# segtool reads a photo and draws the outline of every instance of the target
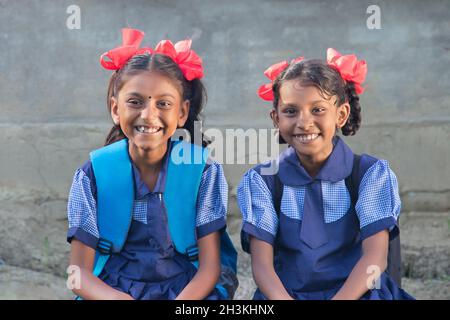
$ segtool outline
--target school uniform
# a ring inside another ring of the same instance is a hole
[[[129,294],[135,299],[145,300],[150,299],[174,299],[193,278],[197,270],[185,255],[181,254],[175,250],[169,232],[167,214],[163,197],[170,151],[165,156],[154,190],[150,190],[142,179],[139,171],[133,162],[132,167],[134,179],[135,197],[133,206],[132,221],[126,241],[121,252],[117,254],[113,254],[107,262],[99,278],[111,287]],[[96,184],[91,161],[87,161],[82,167],[76,170],[70,192],[68,203],[68,216],[69,226],[67,237],[69,243],[75,239],[96,250],[99,239],[96,202],[97,196]],[[228,193],[228,187],[221,165],[208,159],[202,175],[197,200],[196,235],[197,240],[216,231],[225,230]],[[206,299],[220,299],[224,298],[216,288]]]
[[[398,219],[401,207],[396,176],[390,168],[387,161],[376,159],[361,179],[358,199],[355,206],[351,206],[351,197],[344,180],[352,174],[354,154],[341,138],[336,137],[333,142],[333,151],[316,176],[312,178],[301,164],[294,149],[290,147],[280,154],[278,161],[278,177],[282,187],[282,194],[279,213],[275,209],[273,198],[275,191],[274,175],[264,174],[270,164],[269,162],[257,166],[246,173],[240,182],[237,193],[238,204],[243,216],[243,225],[241,235],[243,249],[249,253],[249,237],[251,236],[268,243],[274,247],[274,269],[288,292],[294,299],[331,299],[341,287],[362,255],[362,241],[383,230],[389,230],[391,239],[398,235]],[[412,298],[395,284],[385,271],[381,276],[379,289],[369,290],[361,299],[408,299]],[[254,299],[266,299],[259,289],[255,292]]]

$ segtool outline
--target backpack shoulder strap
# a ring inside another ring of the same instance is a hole
[[[352,206],[355,207],[358,197],[360,183],[366,172],[377,160],[377,159],[368,155],[358,155],[354,154],[354,161],[351,175],[345,179],[345,182],[350,194]],[[386,271],[397,284],[401,288],[401,252],[400,237],[399,235],[389,241],[388,254],[388,265]]]
[[[261,165],[254,168],[261,177],[267,186],[272,196],[272,202],[277,215],[278,216],[279,216],[281,205],[281,200],[283,195],[283,191],[284,187],[279,176],[277,172],[273,174],[264,174],[260,173],[262,172],[263,165]]]
[[[277,216],[279,216],[281,208],[281,202],[283,194],[283,190],[284,188],[282,183],[277,172],[273,177],[274,188],[273,189],[273,202],[274,206]]]
[[[186,254],[193,263],[197,259],[198,255],[198,251],[195,232],[196,228],[196,205],[198,190],[200,185],[201,179],[208,155],[208,149],[182,141],[175,141],[172,145],[168,167],[164,195],[164,203],[167,210],[169,229],[172,240],[177,251],[182,254]]]
[[[361,181],[367,171],[377,160],[377,159],[368,155],[364,154],[362,155],[354,154],[353,165],[351,175],[346,178],[345,183],[350,194],[351,202],[354,207],[358,199],[359,189]]]
[[[197,197],[203,173],[208,155],[208,149],[192,144],[181,141],[175,141],[172,145],[166,179],[164,195],[164,203],[167,211],[169,230],[175,249],[180,253],[186,255],[194,266],[198,268],[198,249],[196,235]],[[215,287],[223,297],[232,298],[238,286],[237,274],[237,253],[231,240],[226,231],[221,233],[220,244],[221,273],[219,281]]]
[[[126,240],[132,217],[132,212],[134,197],[134,189],[131,163],[128,153],[128,141],[124,139],[115,143],[91,152],[90,156],[97,186],[97,221],[100,237],[97,250],[97,254],[94,273],[97,277],[100,274],[110,254],[120,252]]]
[[[359,176],[359,171],[361,155],[354,154],[353,165],[351,175],[349,176],[345,179],[345,183],[350,194],[350,197],[352,205],[355,206],[358,198],[358,193],[360,181]]]

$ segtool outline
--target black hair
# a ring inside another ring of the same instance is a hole
[[[160,54],[150,54],[149,53],[134,56],[120,69],[113,73],[109,81],[107,96],[107,108],[111,112],[111,98],[116,96],[126,81],[126,76],[134,75],[142,71],[154,71],[166,76],[180,86],[183,100],[190,100],[189,114],[186,122],[183,128],[189,131],[192,140],[195,137],[194,126],[195,121],[200,121],[199,117],[207,98],[206,90],[200,79],[195,79],[188,81],[184,76],[180,68],[170,57]],[[112,127],[105,140],[105,145],[109,145],[126,137],[118,124]],[[201,134],[203,147],[207,146],[210,142],[200,131],[195,134]]]
[[[361,109],[359,101],[359,97],[357,93],[353,82],[346,82],[340,75],[339,71],[322,60],[314,59],[310,59],[290,64],[276,79],[273,84],[273,92],[274,96],[273,105],[274,109],[277,110],[280,96],[280,89],[283,82],[289,80],[297,79],[302,86],[313,86],[317,88],[323,97],[337,96],[336,103],[338,107],[344,103],[348,102],[350,106],[350,114],[345,125],[341,128],[342,134],[346,136],[355,134],[360,127],[361,123]],[[281,136],[280,137],[280,143],[285,143]]]

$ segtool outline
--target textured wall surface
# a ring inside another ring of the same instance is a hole
[[[120,29],[125,26],[140,28],[147,33],[143,44],[154,46],[160,39],[169,38],[176,41],[193,36],[195,49],[204,59],[209,102],[205,110],[205,128],[268,128],[272,125],[268,115],[269,105],[258,98],[254,91],[266,80],[262,73],[266,67],[278,61],[300,55],[325,58],[327,47],[333,47],[344,53],[354,53],[367,60],[369,71],[366,83],[366,93],[362,96],[363,126],[356,136],[346,140],[358,152],[367,152],[389,160],[398,176],[405,209],[445,210],[450,207],[450,143],[450,1],[317,1],[312,3],[305,1],[135,1],[131,4],[120,1],[26,1],[0,1],[0,109],[0,199],[24,196],[62,198],[66,196],[74,169],[88,156],[88,151],[102,143],[110,122],[104,100],[109,73],[98,65],[99,54],[120,44]],[[81,11],[81,29],[73,30],[66,28],[67,6],[77,4]],[[381,29],[369,30],[365,21],[372,15],[365,12],[372,3],[380,7]],[[229,165],[226,169],[231,187],[235,186],[247,166]]]
[[[355,152],[371,154],[388,160],[398,177],[404,211],[411,211],[402,217],[404,276],[408,277],[407,289],[420,299],[449,298],[450,250],[450,46],[450,1],[306,1],[274,0],[180,1],[170,0],[148,1],[88,1],[76,0],[8,1],[0,0],[0,285],[0,298],[21,299],[41,298],[50,299],[71,298],[71,293],[63,286],[69,251],[65,236],[67,228],[66,202],[74,170],[88,158],[89,151],[101,146],[111,124],[105,102],[107,83],[111,73],[101,68],[98,61],[99,55],[121,43],[121,27],[135,27],[147,32],[142,45],[154,46],[159,40],[167,38],[176,41],[192,36],[194,48],[204,60],[206,84],[209,100],[204,113],[206,129],[272,128],[268,115],[270,105],[256,97],[257,88],[267,81],[262,72],[273,63],[302,55],[308,58],[326,58],[326,48],[332,47],[344,54],[354,53],[368,62],[369,71],[361,99],[363,124],[356,136],[345,138]],[[234,196],[236,186],[241,176],[251,165],[227,164],[225,170],[230,187],[230,230],[237,248],[240,222]],[[240,298],[250,298],[253,286],[248,256],[240,256]],[[65,23],[71,14],[65,11],[72,5],[78,5],[81,14],[80,29],[70,30]],[[380,8],[381,29],[370,30],[366,25],[372,15],[366,11],[371,4]]]

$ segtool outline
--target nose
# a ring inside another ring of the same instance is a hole
[[[141,110],[140,117],[141,119],[146,120],[150,120],[154,119],[158,117],[159,109],[157,108],[155,103],[153,99],[152,99],[146,103],[145,107]]]
[[[311,114],[307,112],[302,111],[300,112],[299,113],[297,119],[297,124],[296,122],[297,127],[301,129],[306,131],[308,129],[313,126],[313,118]]]

